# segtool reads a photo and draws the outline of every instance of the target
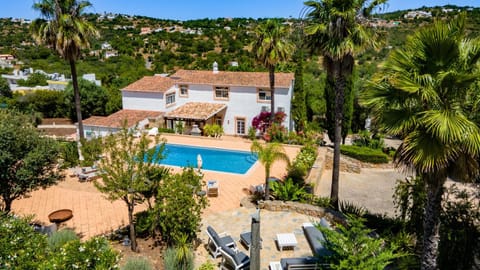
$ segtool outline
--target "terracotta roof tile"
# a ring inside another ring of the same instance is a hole
[[[220,71],[216,74],[211,71],[189,70],[179,70],[169,78],[177,79],[177,83],[194,84],[223,85],[221,86],[238,86],[261,87],[269,87],[269,72],[238,72]],[[275,73],[275,87],[286,88],[290,86],[294,77],[294,73]]]
[[[163,93],[170,89],[174,84],[201,84],[208,85],[231,86],[264,87],[269,87],[269,76],[268,72],[238,72],[220,71],[216,74],[211,71],[189,70],[178,70],[177,72],[169,77],[155,76],[146,76],[122,89],[126,91],[149,92],[158,92]],[[275,73],[275,87],[282,88],[288,88],[294,78],[294,73]]]
[[[208,119],[228,106],[224,105],[226,104],[212,103],[190,102],[177,108],[172,111],[165,114],[165,118],[178,118],[185,119],[204,120]]]
[[[121,110],[106,117],[98,116],[93,116],[83,121],[84,126],[92,126],[114,128],[121,128],[125,119],[127,122],[127,126],[131,127],[137,124],[138,122],[147,118],[160,117],[164,112],[152,111],[128,110]]]
[[[157,92],[164,93],[174,85],[175,81],[168,77],[156,76],[146,76],[121,89],[127,91],[150,92]]]

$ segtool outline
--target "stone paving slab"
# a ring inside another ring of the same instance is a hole
[[[260,215],[260,232],[262,240],[261,259],[261,270],[268,270],[268,266],[271,261],[280,261],[281,258],[312,256],[312,252],[304,235],[302,227],[302,223],[309,222],[316,223],[319,219],[293,212],[274,212],[265,210],[261,210]],[[204,218],[202,228],[199,234],[202,244],[196,249],[196,265],[197,267],[208,260],[213,261],[220,265],[221,257],[214,260],[207,250],[205,246],[208,240],[206,232],[206,227],[210,224],[218,233],[227,232],[236,242],[238,249],[250,256],[249,251],[239,242],[240,238],[240,233],[250,231],[251,225],[251,215],[257,212],[254,208],[243,208],[211,214]],[[297,240],[298,244],[296,248],[292,249],[279,250],[277,245],[275,239],[277,233],[293,233]]]

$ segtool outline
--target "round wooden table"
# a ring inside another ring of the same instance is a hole
[[[68,220],[73,217],[73,213],[72,210],[68,209],[63,209],[52,212],[48,216],[50,222],[55,223],[60,223]]]

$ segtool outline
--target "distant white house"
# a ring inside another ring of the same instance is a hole
[[[109,51],[105,51],[104,58],[107,59],[109,58],[118,56],[118,52],[115,50],[111,50]]]
[[[13,67],[13,64],[15,60],[16,60],[14,56],[10,54],[0,54],[0,67],[5,68],[9,68]]]
[[[206,124],[217,124],[223,127],[225,134],[234,135],[246,135],[251,124],[253,118],[261,112],[270,110],[271,93],[269,89],[269,77],[268,72],[236,72],[218,71],[215,67],[213,71],[187,70],[180,70],[170,76],[146,76],[122,89],[122,98],[123,110],[134,111],[144,111],[157,112],[159,116],[158,120],[164,127],[174,128],[179,121],[186,127],[187,132],[194,124],[201,128]],[[294,73],[275,73],[275,93],[274,98],[276,111],[283,111],[286,115],[284,126],[291,130],[293,126],[291,118],[291,101],[293,92],[294,78]],[[89,132],[86,127],[84,132]]]
[[[408,13],[404,15],[404,18],[407,19],[424,18],[428,18],[432,17],[432,13],[428,11],[409,11]]]
[[[112,46],[107,42],[105,42],[101,44],[101,49],[104,50],[112,50]]]
[[[58,90],[64,90],[68,84],[71,79],[66,79],[65,74],[53,73],[49,74],[41,70],[35,70],[35,71],[31,68],[23,70],[14,70],[12,74],[2,74],[1,77],[5,78],[9,84],[11,91],[23,90],[24,91],[41,89]],[[22,87],[18,85],[18,80],[27,80],[32,73],[39,73],[43,74],[48,78],[47,82],[48,86]],[[88,81],[93,82],[97,85],[101,87],[101,80],[97,80],[95,77],[95,74],[83,74],[82,78]]]

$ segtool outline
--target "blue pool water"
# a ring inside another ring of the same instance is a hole
[[[227,150],[212,148],[201,147],[171,144],[166,144],[165,147],[164,154],[165,158],[159,164],[183,167],[190,166],[196,168],[197,166],[197,155],[200,154],[202,159],[203,164],[202,169],[223,172],[242,174],[245,174],[257,160],[257,156],[252,154],[251,152]]]

